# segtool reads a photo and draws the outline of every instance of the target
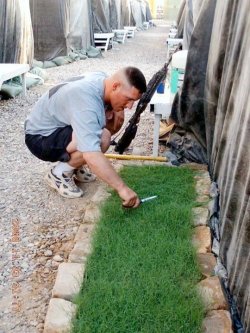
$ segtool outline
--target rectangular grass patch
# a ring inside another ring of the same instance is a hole
[[[117,195],[113,193],[103,207],[101,220],[98,224],[93,241],[93,251],[87,262],[84,281],[81,292],[77,300],[78,309],[73,331],[75,333],[138,333],[199,333],[203,316],[203,309],[200,300],[195,291],[195,286],[200,279],[200,275],[196,260],[195,252],[191,245],[192,227],[192,208],[195,203],[194,175],[193,171],[187,168],[172,168],[164,166],[157,167],[126,167],[121,171],[121,175],[128,185],[136,191],[141,198],[157,195],[157,199],[144,203],[137,209],[126,210],[121,207],[121,202]]]

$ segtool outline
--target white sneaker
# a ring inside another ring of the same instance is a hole
[[[80,169],[76,169],[75,172],[75,178],[80,182],[86,183],[91,182],[95,180],[96,180],[96,176],[86,167],[82,166]]]
[[[70,174],[63,173],[61,177],[55,176],[53,173],[53,168],[52,168],[45,177],[45,179],[49,186],[57,190],[60,195],[67,198],[78,198],[83,196],[83,191],[78,187],[76,185],[73,178],[73,174],[74,173]]]

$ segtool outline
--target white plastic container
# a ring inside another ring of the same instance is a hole
[[[177,52],[172,55],[171,72],[170,77],[170,83],[171,101],[173,101],[174,97],[178,90],[181,86],[183,82],[187,58],[188,51],[187,50],[183,50]]]

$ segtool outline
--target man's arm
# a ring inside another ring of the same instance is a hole
[[[138,207],[140,203],[140,200],[136,193],[126,185],[114,169],[102,152],[83,152],[83,158],[86,162],[90,168],[96,175],[110,186],[115,190],[116,190],[118,194],[123,201],[123,206],[134,208]]]

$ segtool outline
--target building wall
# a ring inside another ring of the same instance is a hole
[[[148,0],[150,8],[152,15],[153,18],[165,19],[170,20],[175,20],[182,0]]]

